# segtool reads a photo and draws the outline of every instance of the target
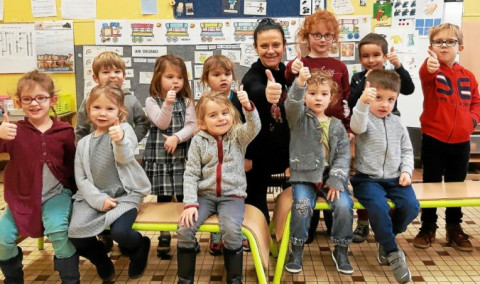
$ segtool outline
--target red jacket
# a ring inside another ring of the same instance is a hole
[[[70,124],[53,119],[53,126],[42,134],[26,119],[17,122],[17,134],[15,140],[0,140],[0,152],[6,152],[10,154],[10,160],[4,171],[4,197],[13,216],[20,235],[31,237],[43,237],[42,208],[42,175],[44,162],[46,163],[52,173],[61,183],[65,187],[75,192],[74,170],[75,144],[74,130]]]
[[[423,112],[420,118],[422,133],[426,134],[442,142],[452,144],[466,142],[470,140],[470,135],[474,130],[477,123],[480,122],[480,97],[478,89],[478,84],[473,73],[456,63],[450,68],[442,64],[437,72],[432,74],[427,71],[426,60],[422,65],[419,72],[421,82],[424,96],[423,108]]]

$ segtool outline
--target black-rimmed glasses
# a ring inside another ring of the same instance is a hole
[[[441,47],[445,44],[448,47],[455,47],[458,42],[458,40],[456,39],[450,39],[446,40],[435,40],[431,41],[431,44],[436,47]]]
[[[311,36],[316,40],[321,40],[323,38],[327,41],[332,40],[334,38],[334,34],[330,33],[323,34],[319,33],[310,33]]]
[[[39,95],[41,96],[36,96],[35,98],[29,97],[21,97],[20,100],[22,104],[27,105],[31,104],[34,100],[35,101],[40,104],[46,101],[51,97],[49,96]]]

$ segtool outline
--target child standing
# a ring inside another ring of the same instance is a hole
[[[79,266],[79,257],[74,247],[68,238],[68,221],[71,210],[71,196],[75,189],[73,164],[75,152],[75,137],[73,128],[67,123],[59,121],[55,118],[49,116],[49,110],[58,100],[52,79],[47,74],[36,71],[30,71],[19,80],[16,92],[16,103],[21,106],[26,116],[25,120],[21,120],[15,123],[10,123],[7,115],[3,114],[3,122],[0,126],[0,152],[10,153],[10,160],[5,169],[4,192],[6,202],[8,206],[0,217],[0,267],[5,278],[5,283],[24,283],[24,276],[22,266],[23,253],[21,248],[16,245],[15,241],[19,235],[26,237],[42,237],[46,235],[51,242],[55,253],[54,262],[54,269],[59,272],[62,283],[80,283]]]
[[[332,257],[338,271],[345,274],[352,274],[354,270],[348,259],[348,247],[352,238],[353,204],[347,187],[350,159],[349,142],[347,134],[341,121],[335,118],[328,117],[325,112],[331,102],[336,99],[337,85],[328,73],[321,71],[317,71],[311,74],[307,66],[299,69],[299,75],[289,92],[285,105],[286,113],[291,133],[290,148],[290,165],[293,200],[291,218],[291,251],[286,266],[287,271],[298,274],[302,269],[302,265],[304,244],[308,237],[308,232],[318,191],[326,198],[333,211],[333,220],[331,238],[335,246]]]
[[[71,221],[69,228],[69,235],[79,254],[88,259],[94,264],[100,277],[105,281],[110,281],[115,273],[115,269],[102,243],[96,239],[96,235],[103,231],[105,227],[110,226],[111,237],[118,243],[130,258],[128,273],[129,278],[139,278],[146,267],[150,245],[150,239],[131,229],[136,218],[139,205],[150,192],[151,185],[142,168],[135,158],[135,149],[138,143],[137,138],[132,128],[128,123],[124,123],[127,113],[124,103],[124,95],[119,85],[110,82],[105,85],[98,85],[93,88],[86,103],[86,108],[89,119],[95,126],[95,131],[81,139],[78,143],[75,159],[75,178],[79,191],[73,196],[74,200]]]
[[[299,71],[303,66],[307,67],[311,70],[322,70],[331,74],[332,78],[337,84],[338,93],[334,95],[339,98],[331,102],[325,112],[326,115],[340,119],[347,131],[350,141],[353,137],[349,127],[350,115],[350,110],[347,105],[347,102],[350,94],[349,77],[348,70],[345,64],[340,60],[330,57],[329,54],[333,44],[337,42],[340,32],[338,21],[333,13],[324,10],[318,10],[313,14],[306,17],[303,25],[298,32],[298,38],[306,43],[309,52],[307,56],[302,59],[300,50],[296,59],[291,61],[287,65],[285,75],[288,82],[293,82]],[[320,211],[314,211],[309,233],[309,237],[306,242],[308,244],[314,241],[315,236],[315,232],[319,222],[319,217]],[[330,235],[331,231],[332,217],[330,210],[324,210],[324,216],[328,234]]]
[[[366,76],[373,70],[380,70],[384,68],[384,64],[388,61],[395,67],[395,72],[399,75],[401,80],[400,93],[408,96],[414,92],[415,86],[409,73],[403,66],[392,48],[390,53],[388,53],[388,43],[383,36],[374,33],[370,33],[360,40],[358,47],[359,51],[359,58],[362,65],[365,70],[353,75],[351,81],[351,93],[349,99],[349,107],[353,109],[365,88]],[[364,209],[357,210],[358,220],[356,229],[354,231],[353,242],[358,243],[364,242],[369,234],[369,229],[368,212]],[[395,101],[392,113],[399,116],[401,115],[397,108],[397,102]]]
[[[357,174],[351,178],[355,196],[370,214],[370,220],[378,247],[377,260],[382,265],[390,265],[396,280],[400,283],[405,283],[411,280],[411,275],[406,263],[405,255],[394,240],[396,235],[405,231],[407,227],[418,214],[419,205],[411,184],[411,177],[413,169],[413,150],[406,127],[402,124],[399,117],[391,114],[400,90],[400,76],[395,72],[381,69],[371,71],[367,77],[365,90],[354,108],[351,123],[351,129],[355,132],[356,166]],[[389,198],[396,205],[391,217],[389,214],[390,208],[387,202]]]
[[[243,222],[245,208],[246,186],[246,179],[244,169],[244,159],[247,146],[260,131],[261,125],[258,113],[250,101],[246,92],[242,91],[237,94],[242,106],[247,123],[241,124],[239,116],[232,103],[223,93],[215,92],[205,92],[197,103],[196,110],[200,131],[194,136],[189,150],[185,178],[185,208],[179,220],[178,237],[178,248],[177,255],[179,283],[193,283],[195,271],[196,253],[196,240],[195,235],[198,229],[208,217],[214,214],[218,214],[224,245],[224,259],[227,272],[227,283],[241,283],[243,259],[241,226]]]
[[[423,111],[421,117],[423,178],[423,182],[441,182],[443,177],[445,182],[455,182],[464,181],[467,175],[470,152],[470,136],[480,119],[480,98],[477,81],[473,73],[455,62],[456,55],[463,50],[463,35],[459,27],[452,24],[446,23],[430,29],[430,37],[429,56],[422,65],[419,72],[424,96]],[[463,251],[472,251],[473,247],[467,234],[462,231],[461,224],[463,215],[460,207],[447,208],[445,212],[446,224],[446,236],[447,242],[457,249]],[[413,241],[415,247],[427,248],[435,241],[437,215],[436,208],[423,208],[421,217],[422,225],[418,234]]]
[[[158,58],[155,65],[154,72],[150,87],[150,97],[146,99],[146,110],[148,118],[152,122],[142,161],[142,165],[152,185],[152,194],[157,195],[157,202],[171,202],[174,195],[179,203],[183,201],[183,177],[189,142],[194,133],[196,126],[195,110],[185,64],[182,58],[172,54],[168,54]],[[171,236],[170,232],[161,232],[157,249],[158,257],[169,258]]]

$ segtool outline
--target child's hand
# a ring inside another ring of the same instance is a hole
[[[245,159],[244,166],[244,171],[247,172],[251,170],[253,166],[252,160],[248,159]]]
[[[268,81],[267,82],[267,86],[265,91],[267,100],[270,103],[274,104],[278,103],[279,100],[282,92],[282,88],[281,84],[277,83],[276,82],[274,77],[270,70],[266,69],[265,72],[267,76]]]
[[[172,154],[174,153],[179,141],[179,139],[176,135],[168,136],[164,134],[162,134],[162,135],[165,140],[164,147],[166,151],[168,154]]]
[[[7,140],[11,140],[15,139],[17,132],[17,125],[9,122],[9,118],[7,114],[8,113],[3,113],[3,121],[1,125],[0,126],[0,138],[3,139]]]
[[[252,107],[249,99],[248,96],[247,92],[243,90],[243,85],[240,85],[240,89],[237,93],[237,96],[239,101],[246,110],[251,110]]]
[[[431,50],[429,48],[428,52],[429,56],[427,60],[427,71],[432,74],[436,72],[439,68],[440,66],[439,62],[437,58],[437,54]]]
[[[183,227],[192,227],[194,224],[198,219],[198,209],[195,207],[189,207],[191,208],[184,209],[184,210],[181,215],[179,220],[179,224]]]
[[[329,189],[326,197],[327,201],[334,202],[336,197],[337,200],[338,199],[340,198],[340,190],[332,187],[329,187]]]
[[[174,91],[174,87],[173,85],[169,91],[168,91],[165,99],[165,103],[170,106],[175,102],[176,98],[176,92]]]
[[[377,93],[376,88],[374,88],[370,87],[370,83],[368,80],[365,85],[365,89],[362,94],[360,98],[360,101],[365,104],[367,104],[375,100]]]
[[[309,67],[302,67],[299,71],[298,81],[297,82],[300,87],[304,87],[306,83],[306,82],[311,76],[311,74],[309,70]]]
[[[402,172],[399,179],[399,184],[402,186],[407,186],[411,184],[412,182],[411,183],[411,178],[409,174],[405,172]]]
[[[294,74],[298,74],[300,70],[300,69],[304,67],[304,65],[302,61],[302,58],[301,51],[299,50],[296,58],[292,64],[291,69],[292,67],[292,73]]]
[[[124,136],[124,132],[119,125],[119,120],[118,116],[115,120],[114,125],[109,128],[109,135],[112,141],[116,142],[117,143],[121,141],[122,140]]]
[[[392,65],[394,65],[395,69],[397,69],[401,67],[401,65],[400,60],[399,60],[397,55],[394,51],[394,47],[392,46],[389,53],[387,54],[387,58]]]
[[[110,197],[108,197],[105,201],[103,205],[102,210],[104,212],[106,212],[116,207],[117,205],[118,200]]]

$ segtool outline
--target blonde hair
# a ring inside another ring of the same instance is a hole
[[[331,100],[330,104],[335,104],[339,98],[338,97],[338,85],[333,79],[333,75],[329,72],[328,72],[321,70],[316,70],[311,73],[311,77],[307,80],[307,91],[310,87],[314,87],[317,88],[322,84],[328,84],[330,88]]]
[[[122,70],[124,76],[125,74],[125,68],[126,68],[124,60],[120,57],[117,53],[109,51],[105,51],[96,56],[92,64],[92,68],[94,75],[98,77],[99,73],[102,68],[108,69],[113,67]]]
[[[463,45],[463,34],[461,30],[457,25],[449,23],[444,23],[430,29],[429,33],[429,37],[430,43],[432,42],[435,36],[436,35],[442,31],[450,31],[455,34],[456,37],[459,45]]]
[[[114,82],[108,82],[104,84],[100,84],[96,86],[92,89],[88,98],[86,102],[86,106],[85,106],[88,117],[90,120],[90,107],[99,97],[103,95],[109,100],[116,104],[119,109],[118,117],[120,122],[124,122],[128,115],[128,111],[124,103],[124,94],[122,90],[120,85]]]
[[[230,71],[232,75],[232,79],[235,81],[236,79],[233,62],[227,57],[223,55],[216,54],[211,56],[204,62],[202,75],[201,78],[201,84],[204,86],[208,86],[208,76],[210,71],[214,69],[221,68],[226,72]]]
[[[324,10],[318,10],[314,13],[306,17],[303,25],[298,31],[297,36],[300,41],[308,42],[308,36],[315,25],[317,25],[320,23],[324,23],[328,30],[334,34],[333,41],[337,43],[340,31],[340,30],[338,21],[335,16],[335,15],[328,11]]]
[[[197,103],[195,109],[198,125],[205,125],[206,107],[207,103],[211,101],[220,105],[227,107],[232,117],[232,130],[233,135],[237,135],[235,129],[242,124],[241,121],[239,112],[237,110],[229,99],[223,92],[215,91],[209,91],[204,93]]]
[[[34,70],[27,73],[19,79],[15,93],[15,97],[17,97],[20,101],[21,97],[21,94],[23,91],[33,89],[37,85],[39,86],[49,94],[50,98],[57,97],[57,90],[55,90],[54,83],[52,79],[48,74]],[[53,106],[49,108],[54,112],[54,116],[57,117],[57,114]]]

